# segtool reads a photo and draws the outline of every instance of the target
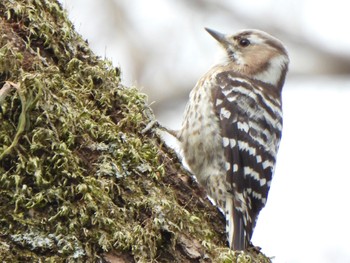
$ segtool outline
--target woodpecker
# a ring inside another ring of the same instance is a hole
[[[234,250],[244,250],[250,246],[253,232],[259,213],[266,203],[276,162],[276,157],[280,142],[282,131],[282,107],[281,94],[289,64],[289,59],[286,49],[281,41],[262,31],[256,30],[243,30],[232,35],[228,35],[206,28],[207,32],[218,41],[225,51],[225,60],[211,68],[198,82],[190,94],[184,115],[182,128],[174,134],[180,142],[185,161],[200,183],[206,190],[208,194],[225,213],[227,238],[230,248]]]

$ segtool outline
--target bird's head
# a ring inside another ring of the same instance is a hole
[[[207,31],[220,43],[227,53],[228,63],[231,64],[236,71],[254,79],[270,84],[279,88],[282,88],[288,68],[289,60],[286,49],[280,40],[262,31],[249,29],[240,31],[232,35],[228,35],[220,33],[211,29],[206,28]]]

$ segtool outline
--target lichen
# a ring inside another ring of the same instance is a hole
[[[5,262],[96,262],[106,255],[127,254],[136,262],[166,262],[170,258],[176,261],[181,258],[183,262],[225,262],[233,253],[225,247],[223,228],[225,222],[219,212],[207,201],[201,199],[201,191],[185,170],[180,167],[176,156],[162,142],[149,124],[155,121],[146,101],[146,96],[133,87],[129,88],[120,83],[120,70],[113,67],[111,63],[97,57],[91,52],[86,43],[75,31],[61,7],[56,1],[42,0],[20,0],[16,1],[1,1],[0,6],[0,88],[4,88],[0,100],[0,257]],[[201,256],[194,261],[177,253],[181,248],[178,237],[185,235],[191,240],[198,240],[198,250],[192,254]]]

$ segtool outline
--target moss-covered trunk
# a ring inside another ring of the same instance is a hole
[[[110,63],[95,56],[86,43],[75,31],[58,2],[51,0],[8,0],[0,2],[0,258],[4,262],[230,262],[234,257],[249,260],[249,256],[230,252],[225,246],[224,217],[208,202],[202,190],[186,171],[182,169],[176,155],[164,145],[153,129],[145,133],[140,132],[155,118],[145,101],[145,96],[133,88],[124,87],[120,82],[119,72]],[[260,263],[266,260],[260,255]]]

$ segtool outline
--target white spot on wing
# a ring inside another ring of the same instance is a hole
[[[231,115],[231,112],[224,108],[221,108],[220,112],[220,116],[221,120],[223,118],[229,119]]]
[[[218,106],[222,104],[223,100],[219,99],[217,99],[216,102],[216,106]]]
[[[244,175],[249,175],[255,179],[255,180],[259,181],[260,179],[259,173],[256,172],[256,171],[249,167],[245,166],[244,169]]]
[[[226,147],[229,145],[229,138],[225,137],[223,137],[223,146]]]
[[[262,158],[261,155],[257,155],[256,157],[257,163],[261,163],[262,162]]]
[[[274,165],[273,162],[270,161],[270,160],[266,160],[262,163],[263,169],[266,169],[268,167],[272,167],[273,169]]]
[[[229,102],[232,102],[236,100],[236,96],[228,96],[227,99]]]
[[[225,167],[226,171],[229,171],[231,166],[232,165],[228,162],[225,162]]]
[[[236,140],[235,139],[231,139],[229,140],[230,142],[230,147],[233,148],[236,144]]]
[[[244,122],[237,122],[237,125],[238,129],[242,130],[246,132],[248,132],[249,128],[249,127],[248,123]]]
[[[250,194],[257,199],[258,199],[264,204],[266,204],[266,198],[264,198],[263,199],[262,194],[259,193],[254,191],[250,188],[247,188],[246,190],[248,194]]]
[[[267,182],[265,178],[262,178],[261,180],[259,173],[254,170],[250,167],[246,167],[248,166],[244,167],[244,175],[246,176],[248,175],[253,178],[260,183],[260,186],[262,186],[266,184]]]
[[[261,179],[260,180],[260,186],[262,186],[266,184],[266,180],[267,179],[263,178]]]
[[[249,142],[241,141],[239,139],[238,143],[238,147],[239,146],[241,150],[246,151],[251,155],[256,155],[256,150],[255,148],[250,146],[248,143]]]
[[[237,172],[238,170],[238,165],[236,164],[234,164],[232,170],[234,171],[232,172]]]
[[[228,97],[229,94],[233,92],[236,88],[235,89],[233,88],[229,89],[223,89],[222,92],[225,96],[226,97]]]

